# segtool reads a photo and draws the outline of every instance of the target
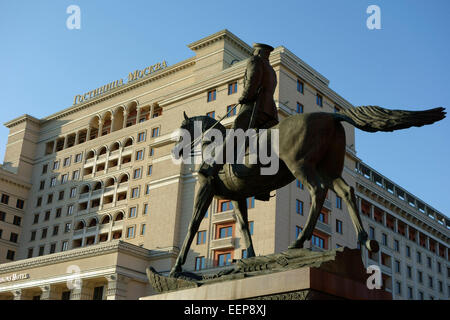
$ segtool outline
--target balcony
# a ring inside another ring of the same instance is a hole
[[[88,227],[86,230],[86,235],[95,234],[97,231],[97,226],[92,226],[94,227]]]
[[[109,160],[111,160],[118,159],[120,151],[118,150],[114,150],[116,151],[112,151],[109,156]]]
[[[121,221],[117,221],[113,222],[112,231],[122,230],[123,228],[123,220],[119,220]]]
[[[74,238],[79,238],[83,236],[84,229],[77,229],[79,230],[74,230],[73,235]]]
[[[235,242],[236,238],[230,237],[227,238],[215,239],[211,241],[211,249],[214,250],[231,248],[235,248]]]
[[[220,212],[218,213],[214,213],[212,216],[212,222],[215,223],[219,223],[232,221],[236,221],[236,217],[234,212],[233,210],[229,210],[229,211]]]
[[[332,209],[331,201],[329,199],[325,199],[324,202],[323,207],[329,210],[333,210]]]
[[[331,235],[332,232],[331,227],[329,224],[326,224],[319,220],[317,220],[316,228],[321,231],[330,235]]]
[[[125,183],[121,183],[118,187],[116,193],[125,192],[128,190],[128,184],[127,182]]]

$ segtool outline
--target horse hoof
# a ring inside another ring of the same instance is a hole
[[[379,245],[377,241],[373,240],[367,240],[365,244],[366,248],[370,251],[374,253],[377,253],[379,250]]]

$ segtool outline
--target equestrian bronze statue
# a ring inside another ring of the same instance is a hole
[[[329,188],[345,201],[360,244],[370,251],[377,252],[379,249],[377,241],[370,239],[363,227],[357,206],[353,187],[349,186],[341,176],[343,169],[346,150],[346,139],[342,122],[346,122],[363,131],[372,132],[382,131],[386,132],[431,124],[445,118],[444,107],[421,111],[388,110],[377,106],[363,106],[341,110],[335,113],[317,112],[289,116],[278,122],[277,118],[268,116],[266,123],[273,122],[260,143],[271,145],[276,131],[279,143],[277,154],[279,165],[277,172],[272,175],[262,175],[259,170],[260,164],[254,165],[227,163],[218,166],[217,170],[199,171],[198,178],[199,187],[196,196],[193,213],[183,245],[170,275],[175,277],[181,274],[189,249],[204,216],[214,197],[232,201],[248,258],[255,256],[247,215],[247,206],[246,199],[250,197],[263,198],[271,191],[276,190],[298,179],[307,187],[311,197],[311,205],[308,217],[303,230],[289,248],[302,248],[305,241],[310,240]],[[194,137],[195,123],[201,123],[202,134],[213,128],[218,129],[226,140],[225,127],[217,121],[208,116],[197,116],[189,118],[185,113],[181,127]],[[263,128],[265,123],[255,124],[263,118],[254,114],[262,111],[258,108],[245,107],[246,104],[257,101],[259,96],[255,94],[251,100],[242,99],[242,105],[239,119],[246,118],[244,127]],[[262,93],[265,85],[260,83],[261,87],[255,87],[256,92]],[[183,141],[179,141],[173,149],[180,149]],[[200,143],[202,148],[208,143],[201,139]]]

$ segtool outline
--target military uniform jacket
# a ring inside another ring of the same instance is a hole
[[[248,61],[244,79],[244,90],[242,97],[250,103],[256,102],[257,112],[262,112],[274,119],[278,120],[278,116],[276,106],[273,97],[277,83],[276,73],[270,64],[269,61],[258,56],[252,56]]]

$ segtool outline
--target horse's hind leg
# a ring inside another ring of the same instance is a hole
[[[379,248],[378,243],[374,240],[369,240],[367,233],[363,228],[361,219],[357,208],[356,199],[354,192],[354,188],[348,185],[342,177],[340,177],[333,180],[332,185],[333,189],[337,195],[344,199],[348,207],[351,219],[356,231],[358,237],[358,241],[368,249],[369,251],[378,252]]]
[[[246,200],[245,198],[244,200],[232,201],[235,208],[236,208],[235,213],[236,211],[236,217],[238,221],[242,237],[244,241],[245,247],[247,251],[247,257],[249,258],[255,256],[252,240],[250,233],[248,219],[248,210]]]
[[[311,196],[311,206],[305,226],[298,238],[289,246],[290,249],[297,248],[302,248],[306,240],[310,240],[311,238],[321,210],[327,193],[328,187],[327,187],[317,171],[312,165],[306,165],[304,164],[291,171],[297,179],[301,180],[307,187]]]

